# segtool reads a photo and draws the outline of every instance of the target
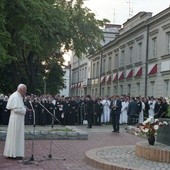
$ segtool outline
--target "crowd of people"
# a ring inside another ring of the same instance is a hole
[[[163,117],[161,118],[167,117],[168,109],[168,103],[166,99],[162,97],[158,98],[150,97],[146,98],[142,97],[132,97],[125,95],[119,96],[115,95],[111,97],[105,96],[104,98],[98,97],[93,97],[93,98],[89,95],[81,97],[78,96],[74,97],[66,97],[58,95],[54,96],[50,95],[42,95],[38,96],[34,95],[26,95],[24,98],[24,104],[28,109],[25,116],[25,125],[33,125],[33,108],[35,112],[35,125],[40,125],[44,126],[47,125],[51,125],[54,116],[55,118],[53,123],[55,124],[70,125],[83,124],[83,120],[88,120],[89,124],[88,128],[91,128],[93,124],[97,125],[113,123],[114,119],[115,120],[113,112],[119,114],[119,116],[115,118],[119,120],[119,124],[127,124],[132,125],[137,123],[141,123],[145,120],[143,119],[152,116],[158,118]],[[0,96],[0,124],[7,125],[9,120],[10,112],[6,107],[7,102],[9,97],[2,94]],[[112,101],[119,101],[119,112],[117,108],[112,108],[112,106],[117,104]]]
[[[56,95],[57,96],[47,95],[43,95],[39,96],[33,95],[26,95],[27,89],[26,85],[20,84],[15,92],[11,95],[9,97],[2,94],[0,96],[0,124],[8,125],[7,133],[3,155],[8,158],[21,159],[25,156],[24,131],[24,125],[40,125],[44,126],[57,124],[68,125],[82,124],[87,119],[88,128],[92,128],[93,124],[97,125],[106,124],[111,122],[113,127],[113,132],[119,133],[119,125],[124,123],[129,125],[133,125],[138,123],[142,123],[144,119],[150,116],[154,116],[156,118],[163,118],[168,116],[168,103],[163,97],[156,99],[153,97],[146,98],[138,97],[130,97],[126,95],[119,96],[114,94],[112,97],[105,96],[105,98],[97,97],[93,98],[89,95],[82,97],[67,97]]]

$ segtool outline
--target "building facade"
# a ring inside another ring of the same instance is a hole
[[[170,8],[167,9],[152,17],[152,13],[148,12],[140,12],[136,15],[123,24],[123,27],[119,31],[119,35],[117,36],[111,41],[105,44],[100,52],[99,51],[92,55],[86,56],[86,62],[83,64],[87,66],[88,74],[86,86],[86,93],[81,94],[84,95],[89,94],[93,96],[104,96],[106,95],[111,96],[115,94],[120,95],[127,94],[131,96],[139,96],[170,97]],[[77,91],[85,86],[82,85],[81,87],[76,87]],[[80,68],[81,64],[76,69]],[[79,78],[79,75],[74,76]]]
[[[72,97],[73,96],[84,96],[88,94],[91,94],[91,87],[90,89],[92,79],[91,76],[92,65],[92,61],[85,55],[84,55],[80,58],[77,57],[73,54],[71,58],[71,88],[70,88]],[[121,27],[121,25],[107,24],[106,24],[104,29],[103,30],[104,37],[104,41],[99,42],[102,46],[108,43],[114,39],[118,36],[118,32]],[[97,70],[96,71],[101,68],[100,67],[99,63],[97,66],[96,64]]]

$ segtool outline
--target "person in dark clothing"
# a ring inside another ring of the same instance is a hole
[[[71,120],[72,122],[72,114],[71,113],[72,109],[71,104],[68,97],[67,98],[66,96],[65,101],[63,105],[63,109],[64,119],[64,125],[71,125],[72,124]]]
[[[111,111],[111,115],[112,119],[113,131],[111,132],[115,132],[119,133],[119,122],[121,111],[122,106],[121,101],[119,98],[119,96],[113,96],[111,102],[110,107]]]
[[[166,118],[168,115],[167,116],[168,112],[168,104],[166,100],[167,99],[162,99],[162,105],[163,109],[162,107],[163,112],[162,110],[163,114],[162,112],[161,118]]]
[[[41,106],[40,112],[40,125],[45,126],[46,124],[46,115],[48,114],[46,110],[44,108],[47,108],[47,102],[45,98],[43,98],[41,102],[41,105],[43,105],[44,107]]]
[[[87,128],[92,128],[92,122],[94,113],[93,112],[93,101],[91,100],[91,96],[89,95],[87,95],[86,99],[86,103],[85,112],[87,116],[88,126]]]
[[[2,113],[2,119],[3,117],[2,122],[3,120],[2,124],[4,125],[8,125],[10,114],[10,110],[6,109],[7,102],[8,100],[8,96],[5,96],[4,99],[2,106],[2,110],[3,108]]]
[[[24,101],[26,108],[27,106],[27,109],[25,117],[25,124],[28,125],[32,125],[33,123],[33,114],[32,109],[30,103],[30,96],[27,96],[25,99],[25,103]]]
[[[56,117],[60,122],[58,123],[62,123],[60,124],[64,125],[64,116],[63,109],[64,103],[63,98],[58,97],[56,100],[55,105],[55,113]]]
[[[78,104],[78,108],[79,106],[78,110],[79,124],[82,124],[84,119],[85,120],[86,120],[85,109],[85,100],[83,97],[79,100]]]
[[[0,124],[3,124],[3,105],[4,95],[2,94],[0,94]]]
[[[130,102],[129,103],[127,111],[128,119],[128,120],[127,124],[130,125],[134,125],[136,123],[136,119],[135,115],[139,114],[138,113],[138,105],[134,97],[132,97]]]
[[[163,114],[164,111],[163,106],[162,99],[160,98],[158,98],[155,105],[154,112],[155,113],[154,117],[157,118],[161,118]]]
[[[71,124],[73,125],[78,124],[78,114],[77,116],[78,112],[77,114],[78,106],[78,104],[75,99],[76,98],[72,97],[70,103],[71,101],[71,109],[72,107],[71,112]]]
[[[148,102],[148,99],[147,98],[143,98],[143,101],[145,105],[144,113],[144,117],[147,118],[149,117],[149,112],[150,106]]]
[[[96,103],[95,104],[94,110],[95,114],[95,125],[99,125],[100,127],[101,123],[101,116],[103,112],[103,106],[101,102],[101,99],[97,99]]]
[[[35,125],[40,125],[40,119],[41,113],[40,115],[41,111],[41,107],[37,98],[35,98],[33,102],[33,106],[35,113]]]
[[[47,116],[46,116],[46,123],[47,125],[51,125],[52,123],[54,124],[56,120],[55,119],[53,119],[53,115],[55,117],[55,112],[54,112],[55,107],[54,104],[52,103],[52,99],[49,99],[48,104],[47,104],[47,108],[49,110],[50,113],[47,113]],[[54,121],[52,122],[52,120]],[[51,113],[51,114],[50,114]]]
[[[137,114],[139,115],[142,110],[142,102],[140,101],[140,97],[136,97],[136,101],[138,106],[137,108],[139,108],[137,110]]]

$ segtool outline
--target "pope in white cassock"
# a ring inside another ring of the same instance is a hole
[[[26,85],[22,84],[20,84],[17,89],[17,91],[12,94],[9,98],[6,108],[10,110],[11,112],[8,126],[6,140],[5,144],[4,153],[3,155],[10,158],[21,158],[25,156],[25,148],[24,129],[24,123],[26,111],[26,107],[24,106],[23,97],[26,93],[27,89]]]

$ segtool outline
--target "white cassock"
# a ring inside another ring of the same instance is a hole
[[[101,120],[102,118],[101,122],[104,123],[108,123],[110,120],[110,101],[106,99],[105,99],[101,102],[103,106],[103,114]]]
[[[144,120],[144,113],[145,105],[143,101],[142,104],[142,109],[140,113],[139,114],[139,119],[138,123],[142,123]]]
[[[149,112],[148,110],[149,114],[149,117],[153,117],[154,115],[155,102],[156,103],[153,99],[153,101],[149,100],[151,101],[148,101],[149,107]]]
[[[123,101],[125,102],[122,102],[122,106],[121,111],[119,122],[120,124],[125,123],[127,123],[127,117],[128,119],[127,113],[127,109],[129,104],[128,100],[127,102]]]
[[[23,98],[22,97],[18,91],[16,91],[10,96],[6,107],[7,109],[11,110],[11,112],[8,126],[6,140],[5,144],[4,153],[3,155],[9,157],[24,157],[25,155],[25,148],[24,129],[24,123],[26,111],[26,109],[23,102]]]

